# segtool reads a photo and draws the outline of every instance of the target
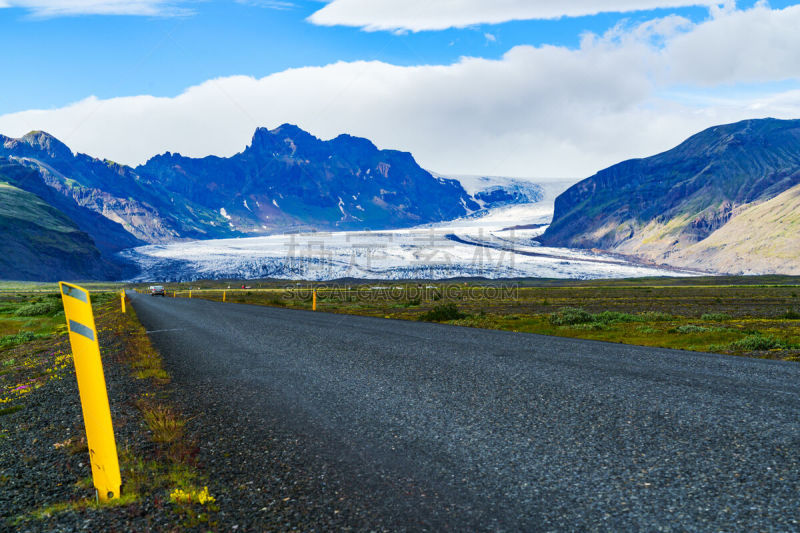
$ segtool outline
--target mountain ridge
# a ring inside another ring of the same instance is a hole
[[[0,136],[0,158],[9,183],[34,195],[74,222],[78,229],[87,234],[106,262],[115,263],[123,271],[126,267],[115,254],[138,245],[262,235],[288,231],[394,229],[458,218],[481,209],[493,201],[521,201],[522,195],[504,197],[499,191],[478,203],[456,180],[435,176],[418,165],[410,152],[378,149],[370,140],[346,134],[324,141],[294,125],[284,124],[274,129],[256,128],[249,146],[230,157],[208,156],[196,159],[170,152],[161,153],[135,168],[72,151],[67,145],[45,131],[33,131],[18,138]]]
[[[307,229],[389,229],[454,218],[478,207],[456,181],[436,179],[418,165],[410,153],[393,150],[380,150],[369,140],[343,134],[325,142],[294,125],[284,124],[272,130],[257,128],[250,143],[243,151],[226,158],[215,157],[191,158],[173,153],[158,154],[134,170],[146,180],[159,183],[168,190],[177,191],[208,208],[224,209],[230,222],[247,233],[262,233],[276,228]],[[191,190],[176,188],[189,180]],[[217,199],[221,194],[231,201],[225,203]]]
[[[539,240],[545,245],[601,249],[630,255],[674,266],[695,268],[702,264],[707,268],[713,264],[680,252],[708,238],[753,205],[770,200],[800,183],[800,120],[754,119],[709,128],[692,136],[674,148],[650,157],[625,161],[603,170],[573,186],[556,199],[553,222]],[[720,265],[726,262],[719,256]]]

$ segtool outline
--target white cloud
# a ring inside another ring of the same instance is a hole
[[[341,62],[325,66],[293,69],[258,79],[241,76],[210,80],[172,98],[140,96],[102,100],[90,98],[60,109],[23,112],[0,116],[0,133],[17,136],[34,129],[47,130],[78,151],[127,163],[139,163],[166,149],[194,156],[234,154],[248,143],[255,127],[294,123],[325,139],[345,132],[370,138],[380,147],[410,150],[422,165],[436,171],[464,174],[580,177],[624,159],[649,155],[670,148],[703,127],[748,118],[770,116],[800,118],[800,86],[783,84],[781,91],[769,88],[773,79],[800,79],[800,56],[781,49],[799,50],[794,24],[800,7],[774,11],[762,6],[746,11],[719,12],[712,19],[697,25],[673,16],[630,27],[618,27],[603,36],[587,36],[579,48],[518,46],[497,60],[464,58],[452,65],[396,66],[380,62]],[[738,80],[766,83],[760,92],[751,87],[747,97],[709,99],[707,86],[734,87]],[[737,37],[745,42],[740,46],[732,40],[731,60],[714,47],[736,28],[748,28]],[[728,68],[714,68],[714,57]]]
[[[291,1],[281,0],[236,0],[236,2],[241,4],[277,10],[288,10],[297,7],[295,3]]]
[[[85,15],[127,15],[150,16],[165,16],[183,14],[188,12],[184,9],[176,7],[176,2],[168,0],[0,0],[0,8],[17,7],[29,10],[36,17],[51,17]]]
[[[691,31],[675,37],[670,43],[668,49],[671,75],[674,79],[707,85],[723,83],[752,82],[787,79],[800,77],[800,4],[780,10],[772,10],[761,4],[747,11],[731,11],[718,15],[711,23],[699,25]]]
[[[329,26],[342,25],[362,28],[369,31],[386,30],[406,30],[411,31],[440,30],[454,27],[458,28],[485,23],[494,24],[517,20],[550,19],[590,15],[606,12],[628,12],[654,9],[693,6],[712,6],[727,3],[731,0],[570,0],[557,2],[549,0],[366,0],[333,0],[325,6],[311,15],[308,19],[315,24]]]

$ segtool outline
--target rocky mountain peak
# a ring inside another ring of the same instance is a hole
[[[63,143],[55,137],[48,133],[43,131],[31,131],[18,140],[21,142],[28,145],[35,150],[44,152],[52,158],[62,159],[63,158],[70,158],[74,157],[73,152]]]
[[[368,139],[347,134],[342,134],[330,141],[330,142],[335,149],[345,149],[349,151],[358,152],[363,154],[377,152],[378,148]]]
[[[251,146],[255,148],[262,147],[280,146],[284,145],[287,140],[291,140],[293,143],[300,144],[317,143],[321,142],[319,139],[295,125],[286,123],[279,126],[271,130],[264,127],[260,127],[255,130],[252,140]]]

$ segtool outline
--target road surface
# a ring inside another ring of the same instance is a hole
[[[660,530],[800,530],[800,364],[760,360],[431,324],[186,299],[158,298],[130,293],[135,309],[172,374],[174,387],[197,430],[201,460],[221,501],[221,523],[249,529],[323,529],[347,527],[380,530]]]

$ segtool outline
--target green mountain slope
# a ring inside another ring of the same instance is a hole
[[[673,263],[711,270],[745,274],[781,273],[800,276],[800,184],[770,200],[752,205],[736,215],[726,224],[702,241],[677,252],[670,258]]]
[[[0,279],[52,281],[63,279],[105,279],[119,269],[105,261],[89,236],[83,232],[64,214],[46,204],[36,195],[0,181]]]
[[[573,186],[556,199],[553,223],[539,240],[545,245],[603,249],[635,256],[652,261],[680,266],[700,267],[691,254],[681,252],[705,240],[750,207],[767,201],[800,184],[800,120],[761,119],[714,127],[693,136],[676,148],[649,158],[626,161],[608,168]],[[703,268],[728,273],[727,260],[717,253],[715,261],[703,261]],[[761,235],[765,239],[773,239],[772,235]],[[794,260],[800,260],[799,251]]]
[[[123,249],[145,244],[137,239],[120,224],[87,206],[79,204],[72,196],[64,193],[57,183],[48,184],[42,174],[38,171],[9,158],[0,156],[0,179],[16,187],[34,194],[46,203],[65,215],[90,236],[100,251],[107,257],[112,258],[113,254]],[[31,165],[29,159],[26,164]]]

